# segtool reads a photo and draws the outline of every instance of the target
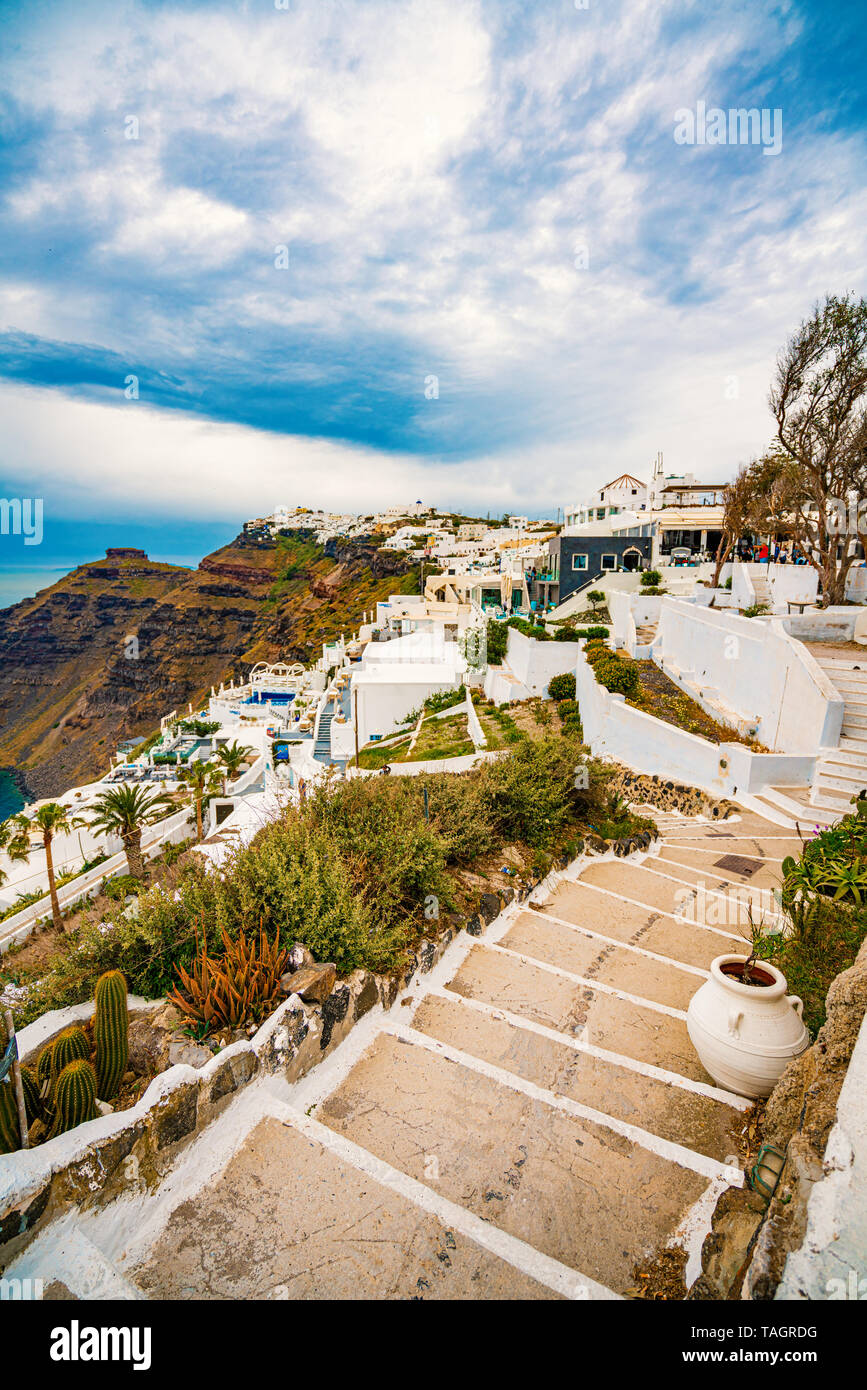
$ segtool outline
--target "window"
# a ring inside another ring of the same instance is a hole
[[[587,570],[588,566],[588,555],[583,553],[581,554],[573,554],[572,559],[572,565],[573,571]]]
[[[604,507],[596,509],[596,519],[600,520],[604,519],[605,515],[605,511]]]
[[[601,557],[601,566],[602,570],[616,570],[617,566],[617,558],[616,554],[603,554]]]

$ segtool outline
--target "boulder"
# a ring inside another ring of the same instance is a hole
[[[169,1045],[168,1052],[168,1065],[184,1064],[199,1068],[211,1060],[213,1055],[209,1048],[203,1046],[184,1036],[173,1038]]]
[[[305,1002],[323,1003],[332,991],[336,982],[336,966],[332,963],[307,965],[281,978],[281,986],[289,993],[297,994]]]

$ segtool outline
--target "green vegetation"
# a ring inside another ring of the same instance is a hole
[[[590,759],[588,788],[575,789],[575,769],[582,752],[578,738],[547,736],[533,740],[516,732],[518,741],[504,756],[462,775],[354,779],[314,791],[303,808],[288,808],[246,847],[233,849],[218,876],[195,856],[178,867],[172,878],[141,893],[135,917],[117,910],[104,921],[88,920],[59,941],[58,951],[17,1012],[20,1027],[46,1010],[86,999],[105,970],[122,970],[132,991],[153,999],[176,985],[178,966],[189,971],[204,942],[212,953],[221,949],[223,931],[235,942],[240,932],[262,929],[283,947],[301,940],[319,960],[334,960],[342,974],[358,967],[387,971],[399,968],[408,947],[430,926],[423,909],[430,894],[447,910],[460,890],[456,870],[498,855],[506,845],[524,845],[543,868],[603,807],[609,771]],[[429,820],[425,820],[424,789],[428,788]]]
[[[548,691],[551,700],[560,701],[566,699],[574,699],[576,692],[576,676],[571,672],[553,676],[549,682]]]
[[[128,1062],[128,1015],[126,982],[122,973],[115,969],[106,972],[97,982],[95,993],[94,1038],[96,1051],[97,1093],[104,1101],[113,1101],[118,1091]]]
[[[181,720],[178,727],[184,733],[202,738],[210,736],[222,727],[220,721],[209,721],[196,718]]]
[[[791,935],[761,937],[758,954],[779,967],[785,973],[789,990],[804,1000],[804,1019],[814,1036],[825,1020],[825,999],[831,983],[840,972],[851,967],[867,934],[867,800],[853,798],[855,812],[807,842],[799,859],[787,858],[783,863],[782,903],[792,925]]]
[[[661,582],[661,576],[659,571],[654,569],[649,569],[642,572],[640,578],[640,583],[643,589],[648,588],[657,589]]]
[[[639,676],[635,664],[630,658],[621,656],[613,651],[602,641],[596,641],[586,644],[585,655],[587,660],[593,668],[597,681],[610,691],[623,694],[634,701],[639,693]]]

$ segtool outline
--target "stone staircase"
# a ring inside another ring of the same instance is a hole
[[[76,1258],[58,1264],[56,1228],[50,1227],[6,1273],[40,1276],[48,1269],[73,1295],[185,1299],[607,1299],[631,1296],[640,1270],[671,1245],[682,1249],[688,1283],[698,1276],[701,1245],[720,1191],[741,1183],[747,1101],[717,1087],[702,1069],[686,1032],[685,1010],[717,954],[742,950],[749,909],[770,916],[782,857],[799,849],[798,839],[752,813],[722,823],[658,812],[661,837],[648,855],[587,858],[504,910],[481,938],[460,934],[429,974],[419,976],[388,1011],[371,1010],[326,1060],[292,1088],[279,1079],[251,1086],[190,1146],[156,1194],[119,1198],[103,1212],[76,1214],[77,1246],[99,1252],[97,1293],[79,1293]]]
[[[330,707],[321,711],[313,754],[314,758],[318,761],[326,763],[331,763],[331,727],[334,717],[334,710]]]
[[[750,577],[755,596],[755,601],[756,605],[766,605],[769,611],[773,610],[774,601],[769,579],[754,574]]]
[[[838,748],[827,750],[817,765],[811,796],[812,804],[844,814],[850,810],[850,798],[867,788],[867,652],[862,660],[834,658],[817,654],[815,658],[844,701],[844,716]]]

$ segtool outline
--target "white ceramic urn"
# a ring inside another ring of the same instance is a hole
[[[745,956],[731,954],[718,957],[711,963],[711,976],[692,997],[687,1012],[688,1033],[704,1067],[721,1087],[754,1099],[767,1097],[790,1061],[809,1045],[809,1035],[802,1019],[803,1004],[799,997],[787,994],[787,982],[781,971],[767,962],[758,962],[754,968],[768,984],[746,985],[725,970],[743,963]]]

